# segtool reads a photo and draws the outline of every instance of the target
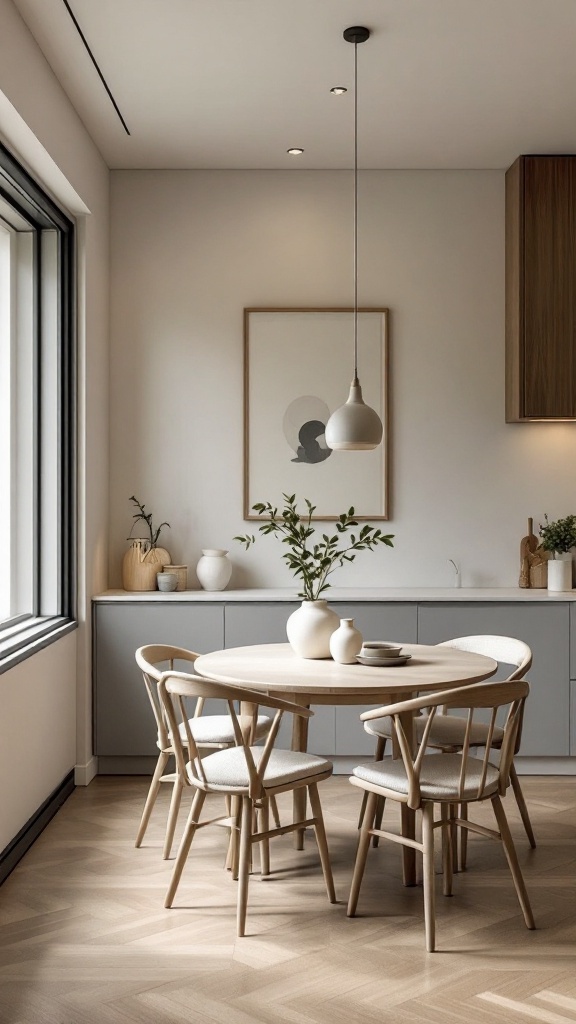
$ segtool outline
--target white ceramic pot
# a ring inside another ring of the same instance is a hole
[[[562,592],[572,590],[572,557],[571,552],[563,553],[556,552],[554,557],[547,562],[548,578],[547,586],[549,591]]]
[[[340,664],[352,664],[356,662],[356,658],[362,648],[363,638],[359,630],[354,627],[354,619],[341,619],[339,627],[335,631],[330,638],[329,645],[330,653],[334,661]]]
[[[157,580],[158,590],[162,592],[171,592],[176,590],[178,581],[177,575],[165,572],[161,572],[157,574]]]
[[[339,623],[338,615],[329,607],[326,600],[320,599],[315,601],[303,601],[300,607],[289,616],[286,627],[287,637],[292,648],[299,657],[307,659],[317,659],[330,657],[330,637],[338,627]]]
[[[230,580],[232,572],[232,565],[227,556],[229,551],[222,549],[203,549],[201,557],[196,567],[196,574],[203,589],[207,591],[220,591],[225,589]]]

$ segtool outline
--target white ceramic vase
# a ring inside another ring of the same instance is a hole
[[[330,653],[334,661],[340,664],[352,664],[356,662],[356,658],[362,648],[363,638],[359,630],[354,627],[354,619],[341,619],[339,627],[335,631],[330,638],[329,645]]]
[[[196,567],[196,574],[203,589],[207,591],[220,591],[225,589],[230,580],[232,572],[232,565],[227,556],[229,551],[222,549],[203,549],[201,557]]]
[[[549,591],[563,592],[572,590],[572,557],[571,552],[563,553],[556,552],[554,557],[548,560],[547,564],[548,580],[547,586]]]
[[[286,628],[288,640],[293,650],[299,657],[307,659],[318,659],[330,657],[330,637],[339,626],[339,617],[333,610],[329,608],[326,600],[320,599],[313,601],[304,600],[299,608],[288,617]]]

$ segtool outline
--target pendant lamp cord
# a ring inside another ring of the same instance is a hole
[[[353,231],[354,235],[353,248],[354,301],[354,371],[353,384],[358,385],[357,351],[358,353],[358,272],[357,268],[358,258],[358,142],[358,115],[357,92],[357,43],[355,40],[354,45],[354,198]]]

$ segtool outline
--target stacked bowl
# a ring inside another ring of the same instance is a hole
[[[364,665],[371,666],[398,666],[406,663],[411,656],[402,653],[402,649],[401,645],[390,642],[380,641],[365,641],[357,658],[357,661]]]

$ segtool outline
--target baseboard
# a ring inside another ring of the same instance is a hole
[[[7,847],[0,854],[0,885],[5,880],[74,790],[74,771],[71,771],[60,784],[31,817]]]
[[[156,756],[101,756],[97,759],[98,765],[97,771],[99,775],[152,775],[157,761]],[[576,757],[516,757],[515,764],[519,775],[539,775],[543,776],[556,775],[576,775]],[[332,761],[335,775],[351,775],[355,767],[361,764],[370,762],[374,756],[369,754],[345,755],[323,754]]]
[[[558,775],[569,776],[576,775],[576,757],[524,757],[520,756],[513,759],[518,775],[539,775],[543,776]]]
[[[514,761],[518,775],[548,776],[557,775],[567,776],[576,775],[576,757],[569,757],[516,757]],[[372,754],[351,756],[347,755],[327,755],[334,764],[334,775],[351,775],[354,768],[360,764],[365,764],[374,759]]]
[[[74,771],[74,781],[76,786],[87,786],[97,776],[99,769],[97,757],[93,757],[85,764],[76,764]]]
[[[158,759],[157,756],[98,756],[98,775],[152,775]]]

